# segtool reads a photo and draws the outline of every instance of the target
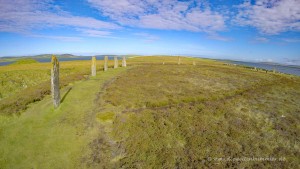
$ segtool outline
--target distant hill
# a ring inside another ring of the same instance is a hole
[[[11,62],[16,61],[22,59],[29,58],[34,59],[47,58],[51,58],[53,54],[40,54],[40,55],[24,56],[10,56],[0,57],[0,62]],[[77,58],[80,56],[76,56],[71,54],[58,54],[60,55],[55,55],[56,57],[61,58]]]
[[[40,54],[40,55],[22,56],[10,56],[0,57],[0,62],[15,62],[21,59],[32,59],[36,60],[40,62],[45,62],[42,60],[47,60],[51,59],[51,58],[53,54]],[[79,56],[71,54],[54,54],[58,59],[67,60],[86,60],[86,58],[90,58],[91,56]],[[124,56],[127,58],[135,56],[136,55],[113,55],[107,54],[105,55],[92,55],[92,56],[96,56],[99,59],[103,59],[104,57],[105,56],[109,56],[109,59],[113,59],[114,56],[119,56],[117,57]]]
[[[76,56],[71,54],[62,54],[60,55],[55,55],[56,57],[61,58],[76,58],[80,56]],[[53,54],[40,54],[42,55],[29,56],[27,57],[40,58],[51,58]]]

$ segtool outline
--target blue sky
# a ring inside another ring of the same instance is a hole
[[[112,54],[173,55],[187,55],[249,61],[267,61],[300,65],[300,0],[294,0],[190,0],[81,0],[0,0],[0,56],[18,56],[51,53],[55,54],[68,53],[79,55]]]

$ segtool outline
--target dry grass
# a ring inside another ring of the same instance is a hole
[[[249,69],[227,66],[217,63],[198,60],[197,66],[192,66],[188,60],[182,59],[184,65],[176,65],[176,62],[165,65],[147,64],[142,63],[128,71],[124,76],[120,77],[109,85],[103,97],[106,101],[104,111],[114,111],[116,115],[110,134],[116,145],[109,147],[116,154],[113,158],[115,168],[231,168],[299,168],[299,134],[300,109],[298,105],[300,98],[300,77],[255,72]],[[264,158],[269,157],[277,158],[277,161],[233,161],[227,160],[217,161],[221,158],[241,158],[244,157],[260,157]],[[285,158],[285,161],[278,161],[279,158]],[[148,58],[138,58],[138,60],[147,60]],[[113,147],[119,147],[117,152]],[[160,58],[149,58],[151,60]]]
[[[96,78],[77,84],[58,112],[53,114],[53,110],[43,108],[45,100],[35,103],[28,111],[15,119],[0,115],[0,125],[5,127],[0,129],[0,144],[5,145],[0,153],[8,154],[4,160],[0,161],[4,166],[33,166],[33,164],[47,168],[66,168],[70,167],[87,168],[300,168],[300,146],[299,142],[300,128],[300,78],[296,76],[269,73],[236,66],[229,66],[219,62],[203,59],[181,58],[182,65],[177,65],[177,57],[137,57],[128,59],[129,68],[120,76],[113,78],[121,69],[105,72]],[[70,77],[90,73],[90,61],[77,61],[68,63],[62,63],[62,68],[68,76],[71,80],[66,80],[66,84],[79,79]],[[36,71],[41,72],[49,70],[49,64],[32,64],[32,66],[20,65],[11,66],[4,70],[0,66],[0,73]],[[278,158],[277,161],[233,161],[233,159],[247,157],[265,158],[269,157]],[[43,84],[41,83],[17,92],[40,92],[37,87]],[[18,99],[13,95],[8,97],[12,102],[8,106],[11,110]],[[36,98],[39,94],[28,95],[28,100]],[[39,155],[49,152],[51,156],[44,158]],[[98,90],[93,90],[99,83],[102,87]],[[31,133],[37,141],[29,139]],[[44,146],[34,146],[35,141]],[[15,164],[11,162],[15,159],[21,159]],[[45,85],[40,91],[49,90]],[[278,161],[279,158],[284,158],[284,161]],[[196,66],[191,65],[196,60]],[[30,157],[31,162],[25,161]],[[18,152],[27,156],[20,156]],[[63,147],[58,143],[63,142]],[[22,146],[26,147],[23,152]],[[46,79],[44,83],[49,84]],[[82,152],[79,147],[84,148]],[[84,89],[88,89],[85,94]],[[0,103],[3,104],[4,98]]]

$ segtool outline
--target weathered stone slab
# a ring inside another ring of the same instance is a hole
[[[181,59],[178,55],[178,65],[182,64],[181,63]]]
[[[194,67],[196,64],[196,62],[194,60],[193,63]]]
[[[118,68],[118,59],[116,55],[114,58],[114,67],[115,69]]]
[[[52,56],[52,62],[51,60],[52,65],[51,70],[51,91],[53,102],[55,108],[59,107],[60,103],[60,97],[59,80],[59,63],[58,59],[54,56]]]
[[[96,76],[96,57],[94,56],[93,55],[92,59],[91,72],[92,76]]]
[[[108,56],[105,56],[104,59],[104,71],[107,71],[108,69]]]
[[[126,58],[127,57],[123,56],[122,63],[122,67],[126,67],[127,66],[126,63]]]

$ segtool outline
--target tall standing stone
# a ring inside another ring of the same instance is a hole
[[[96,76],[96,57],[94,56],[93,55],[92,59],[91,72],[92,76]]]
[[[59,63],[58,59],[54,56],[52,56],[52,62],[51,60],[52,65],[51,72],[51,91],[53,102],[55,108],[59,107],[60,103],[60,97],[59,80]]]
[[[126,58],[127,57],[123,56],[122,63],[122,67],[126,67],[127,66],[126,63]]]
[[[116,55],[114,58],[114,67],[115,69],[118,68],[118,59]]]
[[[107,71],[108,69],[108,56],[105,56],[104,59],[104,71]]]
[[[182,64],[181,63],[181,59],[178,55],[178,65]]]
[[[193,63],[194,67],[196,64],[196,62],[194,60]]]

